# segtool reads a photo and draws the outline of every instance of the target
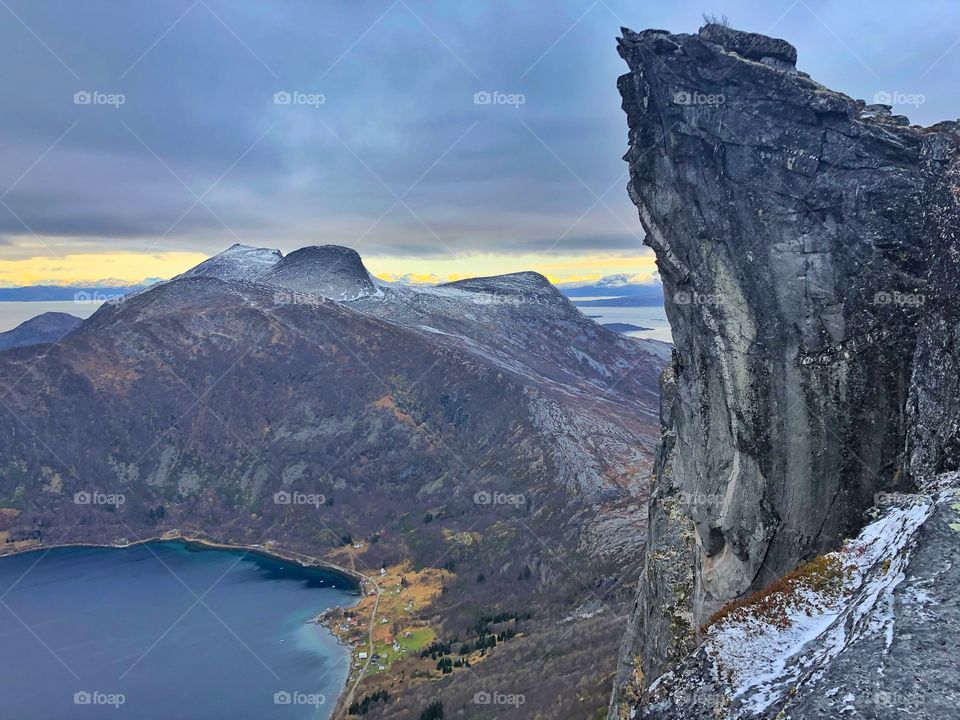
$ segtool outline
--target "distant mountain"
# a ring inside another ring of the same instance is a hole
[[[39,285],[11,288],[0,288],[0,302],[35,302],[52,301],[103,302],[117,299],[125,295],[145,289],[148,285],[141,284],[125,286],[63,286]]]
[[[259,279],[266,284],[285,288],[295,293],[300,293],[336,301],[351,301],[377,293],[374,283],[357,252],[349,248],[334,246],[312,246],[299,249],[284,257]]]
[[[36,344],[57,342],[81,322],[80,318],[62,312],[47,312],[39,315],[19,325],[12,330],[0,333],[0,351],[18,347],[22,347]]]
[[[606,299],[577,300],[573,298],[574,304],[578,307],[663,307],[663,292],[661,286],[634,286],[644,288],[642,291],[638,291],[634,294],[613,297]]]
[[[605,277],[589,285],[567,286],[561,285],[560,289],[564,294],[573,299],[585,297],[629,297],[637,299],[634,305],[650,306],[663,305],[663,293],[662,286],[659,282],[639,283],[630,281],[631,276],[625,275],[614,275]]]
[[[590,684],[562,683],[526,700],[525,712],[559,702],[602,704],[632,592],[620,579],[635,575],[646,528],[646,489],[659,430],[658,377],[669,353],[663,344],[623,337],[592,322],[540,274],[525,272],[424,287],[373,280],[354,250],[328,246],[305,248],[275,260],[275,251],[235,247],[178,277],[102,307],[55,346],[23,347],[0,354],[0,386],[9,412],[0,413],[0,551],[74,542],[115,543],[180,531],[232,542],[275,545],[379,576],[380,567],[402,567],[405,574],[431,573],[443,583],[435,598],[425,597],[403,617],[427,627],[444,643],[478,637],[478,618],[523,617],[520,638],[501,637],[469,667],[444,675],[415,655],[395,661],[389,671],[363,679],[357,698],[390,681],[390,717],[417,719],[425,703],[421,695],[474,697],[479,679],[495,688],[498,673],[530,671],[545,679],[590,675]],[[515,653],[556,646],[564,652],[524,659]],[[276,497],[323,497],[315,503],[279,502]],[[590,636],[590,643],[569,642],[575,636]]]
[[[627,323],[617,322],[613,322],[611,323],[603,323],[602,326],[612,331],[622,333],[637,331],[645,331],[653,329]]]

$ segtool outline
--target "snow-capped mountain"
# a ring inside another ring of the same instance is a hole
[[[377,290],[370,275],[356,251],[342,246],[328,245],[305,247],[291,253],[283,258],[258,279],[263,283],[285,288],[291,291],[338,301],[350,301],[376,294]]]
[[[178,276],[173,280],[189,277],[210,277],[226,281],[253,280],[261,277],[282,260],[283,256],[279,250],[254,247],[240,244],[235,244],[226,250],[212,257]]]

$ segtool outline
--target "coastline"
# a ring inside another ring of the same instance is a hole
[[[211,539],[193,535],[165,533],[166,534],[125,542],[104,543],[88,542],[78,542],[47,544],[41,544],[29,547],[0,550],[0,558],[66,548],[112,549],[125,549],[152,543],[176,542],[208,549],[231,551],[242,551],[269,559],[294,563],[302,567],[322,570],[339,577],[345,581],[349,589],[363,593],[370,578],[354,570],[314,557],[281,547],[245,544]]]
[[[356,592],[362,597],[368,594],[375,594],[379,602],[380,588],[375,580],[356,571],[321,559],[271,544],[268,548],[258,545],[235,543],[174,531],[169,531],[161,535],[124,542],[105,543],[85,542],[42,544],[24,548],[0,549],[0,558],[71,548],[108,549],[126,549],[152,543],[179,543],[204,549],[226,551],[239,551],[269,559],[293,563],[303,567],[324,571],[343,580],[347,590]],[[340,717],[344,708],[352,701],[356,688],[366,671],[369,659],[353,684],[349,674],[334,703],[331,719]],[[348,651],[348,667],[353,665],[353,652],[325,622],[326,610],[305,621],[310,624],[321,625]],[[376,608],[371,619],[369,647],[372,654],[372,633],[376,616]]]

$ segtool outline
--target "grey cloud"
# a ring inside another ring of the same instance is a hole
[[[401,196],[427,228],[400,204],[359,243],[367,253],[429,256],[454,252],[639,252],[642,230],[624,193],[625,124],[615,83],[623,68],[612,42],[620,24],[696,31],[703,5],[687,0],[655,7],[614,0],[592,6],[588,0],[496,4],[472,0],[457,3],[407,0],[430,30],[399,3],[367,32],[390,5],[385,2],[280,3],[172,0],[164,3],[117,3],[110,0],[8,0],[9,5],[69,68],[10,17],[0,28],[0,91],[9,101],[0,117],[0,141],[11,150],[0,173],[0,193],[49,150],[5,199],[34,232],[68,238],[101,238],[105,246],[146,247],[169,228],[195,199],[183,184],[206,201],[242,240],[291,249],[307,241],[352,243]],[[818,0],[808,3],[832,33],[801,3],[788,11],[762,0],[720,0],[713,9],[745,29],[779,34],[799,46],[801,68],[854,96],[870,99],[881,89],[925,95],[926,103],[908,111],[914,121],[927,123],[957,115],[954,66],[960,47],[936,62],[951,45],[960,14],[958,7],[906,7],[892,0],[871,3],[870,42],[863,39],[863,10]],[[202,205],[182,220],[159,247],[213,251],[236,240]],[[124,94],[120,107],[73,104],[77,90]],[[523,105],[475,105],[474,92],[523,93]],[[323,105],[276,105],[274,92],[323,93]],[[22,234],[20,223],[0,206],[0,233]]]

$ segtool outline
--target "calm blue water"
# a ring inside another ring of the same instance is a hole
[[[81,718],[219,720],[328,718],[347,677],[349,657],[328,631],[304,622],[329,606],[353,604],[357,596],[339,579],[326,573],[240,552],[200,549],[179,543],[157,543],[126,549],[67,548],[0,559],[0,717],[33,720]]]
[[[651,329],[644,331],[631,331],[625,334],[634,337],[659,340],[672,343],[672,335],[663,306],[639,307],[608,307],[580,306],[579,310],[599,324],[620,322],[627,323]]]

